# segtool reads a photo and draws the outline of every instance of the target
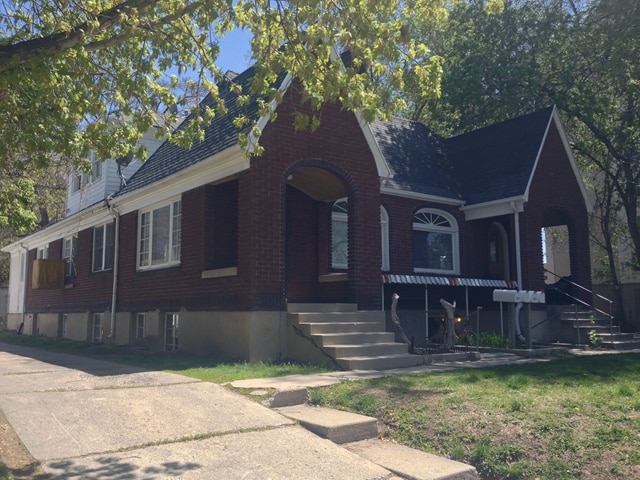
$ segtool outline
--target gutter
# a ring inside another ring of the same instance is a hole
[[[27,293],[27,280],[28,255],[29,251],[28,247],[20,243],[20,247],[25,251],[24,257],[22,260],[22,264],[20,267],[23,271],[22,293],[23,299],[21,324],[23,329],[26,317]],[[21,331],[24,333],[24,330]]]

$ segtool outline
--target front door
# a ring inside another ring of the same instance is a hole
[[[493,277],[505,280],[510,280],[508,246],[506,231],[502,225],[494,222],[491,225],[488,232],[488,243],[489,271]]]

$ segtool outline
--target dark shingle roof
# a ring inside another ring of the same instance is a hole
[[[230,82],[226,80],[219,85],[219,94],[228,110],[226,115],[215,117],[211,124],[205,129],[205,139],[200,142],[194,142],[192,148],[187,150],[166,140],[149,158],[131,178],[125,187],[118,192],[117,196],[142,188],[178,172],[230,147],[237,144],[239,134],[246,132],[250,126],[242,130],[238,130],[233,124],[233,120],[242,113],[253,122],[258,119],[258,103],[252,100],[242,107],[236,103],[237,95],[230,91]],[[255,72],[255,68],[250,68],[233,78],[234,83],[242,85],[244,93],[248,92],[249,83]],[[210,94],[200,104],[212,107],[214,103]],[[178,129],[184,128],[193,116],[186,118]]]
[[[453,199],[461,199],[453,169],[448,161],[443,140],[423,124],[399,118],[394,118],[389,122],[374,121],[371,125],[371,129],[378,145],[391,171],[391,178],[383,180],[383,186],[418,193]]]
[[[488,202],[523,195],[529,183],[554,107],[549,107],[538,111],[448,139],[445,143],[450,159],[456,171],[456,178],[460,181],[462,192],[468,205]]]

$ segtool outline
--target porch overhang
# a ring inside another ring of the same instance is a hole
[[[497,279],[485,279],[469,278],[450,276],[403,275],[393,274],[382,274],[382,280],[383,284],[430,285],[451,286],[474,287],[482,287],[506,289],[517,289],[517,282]]]

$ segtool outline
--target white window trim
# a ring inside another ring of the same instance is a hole
[[[449,270],[422,268],[414,267],[414,272],[419,273],[450,274],[458,275],[460,273],[459,258],[459,231],[457,222],[454,217],[445,211],[428,208],[418,209],[414,214],[414,217],[420,213],[432,213],[443,217],[450,222],[451,227],[445,227],[434,225],[429,225],[412,222],[412,232],[417,230],[420,231],[442,233],[447,233],[452,235],[452,262],[453,268]],[[416,248],[414,244],[411,248]]]
[[[180,317],[179,313],[171,312],[165,313],[164,336],[164,351],[179,351],[179,323]],[[167,322],[171,319],[172,327],[168,328]],[[171,334],[171,344],[167,336],[170,330]]]
[[[334,206],[341,202],[346,202],[346,207],[348,210],[348,198],[345,197],[336,201],[332,203],[331,220],[332,231],[331,234],[331,258],[330,260],[332,269],[338,269],[340,270],[348,268],[348,244],[347,247],[347,264],[339,263],[335,262],[333,256],[334,245],[333,244],[333,222],[342,222],[347,224],[347,236],[346,241],[348,242],[349,237],[348,226],[348,213],[338,212],[333,211]]]
[[[181,250],[182,212],[181,197],[177,196],[169,200],[153,205],[138,212],[137,250],[136,261],[136,266],[137,270],[141,271],[159,269],[179,265],[180,263]],[[167,206],[170,208],[169,223],[169,242],[168,246],[169,256],[169,260],[163,263],[151,264],[152,253],[151,251],[153,240],[153,221],[150,219],[148,227],[149,228],[148,241],[147,264],[141,266],[141,255],[142,217],[146,214],[153,214],[153,212]],[[176,259],[172,259],[174,247],[176,247],[173,242],[174,224],[174,206],[176,202],[180,202],[180,224],[178,228],[178,238],[179,242],[178,247],[179,252]]]
[[[145,338],[146,330],[146,314],[144,313],[138,313],[136,316],[136,334],[135,336],[136,340],[141,340]],[[142,331],[140,336],[140,330]]]
[[[108,271],[113,269],[113,265],[106,267],[107,251],[107,243],[108,235],[107,235],[109,224],[113,230],[115,228],[113,222],[108,222],[101,225],[96,225],[93,230],[91,269],[92,272],[97,272]],[[102,256],[100,264],[100,268],[95,269],[96,243],[96,231],[102,227]],[[114,240],[115,243],[115,237]]]
[[[389,217],[388,213],[382,205],[380,208],[381,238],[381,250],[382,248],[381,269],[383,271],[390,271],[389,239]]]
[[[104,313],[94,313],[92,317],[92,343],[101,343],[103,340]],[[96,329],[99,325],[100,330],[99,332],[99,336],[96,336]]]
[[[67,264],[65,267],[65,273],[68,278],[75,278],[77,273],[77,267],[76,263],[77,259],[77,243],[78,239],[77,234],[63,238],[62,258]]]
[[[63,338],[67,338],[68,332],[68,325],[69,319],[68,314],[63,314],[62,317],[62,326],[61,337]]]
[[[48,259],[49,244],[37,248],[37,259]]]

